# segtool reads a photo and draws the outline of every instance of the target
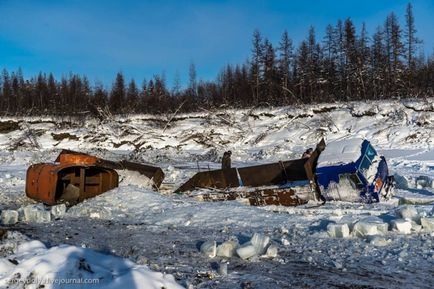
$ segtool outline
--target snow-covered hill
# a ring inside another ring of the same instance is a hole
[[[147,181],[130,172],[121,172],[120,187],[69,209],[63,217],[48,223],[19,223],[10,227],[51,246],[66,244],[82,246],[125,257],[158,271],[173,274],[181,285],[202,288],[238,288],[242,282],[244,288],[330,287],[433,288],[434,241],[432,232],[421,226],[420,218],[430,218],[433,213],[434,189],[434,98],[419,100],[378,101],[369,103],[342,103],[268,109],[230,110],[161,116],[139,115],[114,118],[103,122],[91,119],[83,121],[46,118],[3,118],[0,122],[0,205],[2,209],[14,209],[35,203],[25,197],[24,190],[26,169],[31,163],[53,161],[62,148],[88,152],[109,159],[129,159],[152,162],[165,169],[166,178],[160,193],[150,190]],[[203,203],[185,196],[172,195],[171,191],[200,169],[217,168],[224,151],[231,150],[235,166],[298,158],[307,147],[314,147],[323,136],[328,141],[357,137],[368,138],[380,153],[385,155],[398,182],[396,197],[387,202],[378,204],[356,204],[341,202],[331,202],[319,207],[315,204],[298,207],[250,207],[237,202]],[[210,239],[220,243],[234,237],[242,244],[256,232],[269,236],[278,249],[278,257],[245,261],[235,257],[210,259],[199,252],[200,243]],[[347,238],[331,238],[327,230],[328,224],[371,224],[378,221],[390,226],[390,231],[361,234],[355,231]],[[393,230],[396,219],[404,219],[402,212],[412,211],[410,207],[416,211],[410,232]],[[228,276],[217,275],[218,263],[228,262]]]

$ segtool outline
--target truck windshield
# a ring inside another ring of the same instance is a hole
[[[360,164],[359,169],[362,173],[364,175],[371,165],[373,161],[377,154],[374,148],[369,144],[366,149],[365,153]]]
[[[375,157],[377,154],[374,148],[369,144],[367,147],[366,152],[366,154],[365,154],[368,159],[372,162]]]

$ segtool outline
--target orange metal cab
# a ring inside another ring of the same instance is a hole
[[[26,195],[30,198],[51,205],[59,203],[65,203],[68,205],[73,205],[82,201],[88,198],[94,197],[118,186],[118,175],[115,170],[84,163],[80,163],[70,161],[72,163],[61,163],[59,164],[45,163],[36,164],[29,167],[27,171],[26,182]]]

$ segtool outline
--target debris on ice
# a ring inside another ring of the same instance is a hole
[[[345,238],[349,237],[350,234],[350,230],[347,224],[346,223],[342,224],[340,224],[330,223],[329,225],[328,223],[327,229],[329,236],[333,238]]]
[[[17,211],[15,210],[3,210],[1,213],[1,223],[5,225],[9,225],[14,224],[18,222],[18,217],[19,215]]]
[[[216,245],[216,241],[206,241],[201,245],[200,250],[203,254],[210,258],[212,258],[216,257],[216,251],[217,253]]]

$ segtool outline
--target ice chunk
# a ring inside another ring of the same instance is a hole
[[[217,247],[217,251],[216,255],[221,257],[225,257],[229,258],[232,257],[238,245],[238,242],[236,241],[230,240],[223,243]]]
[[[216,255],[216,241],[206,241],[201,245],[200,250],[203,254],[211,258],[214,258]]]
[[[339,219],[338,223],[340,224],[344,224],[344,223],[348,225],[350,232],[352,231],[355,224],[356,222],[357,224],[357,220],[354,216],[350,215],[344,215],[343,217]]]
[[[399,208],[397,212],[397,216],[403,219],[407,220],[412,221],[412,220],[418,223],[420,223],[420,217],[417,211],[414,206],[404,206],[400,208]]]
[[[394,174],[394,176],[396,183],[396,188],[399,189],[408,189],[409,187],[409,181],[406,177],[396,174]]]
[[[353,234],[358,237],[363,237],[377,235],[379,234],[378,228],[376,223],[366,222],[362,221],[358,221],[354,226],[354,229]]]
[[[276,245],[272,244],[273,245],[270,245],[267,249],[266,253],[267,257],[273,258],[277,257],[278,249]]]
[[[431,185],[432,180],[427,176],[420,176],[415,179],[416,184],[417,188],[420,189],[428,187],[432,186]]]
[[[38,223],[43,223],[52,221],[51,220],[51,212],[49,211],[39,211],[36,213],[36,217],[34,221]]]
[[[280,229],[280,233],[283,234],[289,234],[289,232],[288,228],[282,227]]]
[[[380,247],[386,246],[391,242],[388,238],[387,241],[384,237],[378,236],[372,236],[372,238],[370,240],[370,244],[375,245],[373,246]]]
[[[424,217],[426,218],[421,218],[421,223],[424,230],[428,232],[434,232],[434,217]]]
[[[39,223],[50,222],[51,220],[51,215],[50,211],[45,210],[44,206],[41,204],[37,204],[39,205],[30,205],[23,208],[22,209],[22,215],[23,213],[22,220],[24,221],[34,223]]]
[[[257,254],[258,255],[260,255],[264,253],[265,249],[268,244],[270,240],[270,238],[269,237],[262,234],[256,233],[255,233],[251,239],[250,241],[252,245],[256,248]]]
[[[77,201],[79,199],[80,193],[80,188],[71,184],[68,184],[65,189],[63,194],[62,194],[61,198],[65,201],[73,203]]]
[[[379,218],[374,216],[370,216],[362,219],[355,224],[353,230],[353,234],[358,237],[363,237],[370,236],[387,233],[389,226],[389,224],[384,222]]]
[[[382,222],[384,223],[377,223],[377,230],[383,234],[386,234],[389,230],[389,224],[387,223]]]
[[[18,207],[17,213],[18,211],[18,221],[25,221],[24,211],[23,207],[19,208]]]
[[[61,205],[56,205],[51,207],[51,215],[55,218],[60,218],[64,216],[66,212],[66,205],[64,204],[59,204]]]
[[[228,266],[227,262],[222,262],[219,264],[218,271],[219,275],[224,276],[228,275],[227,274],[227,266],[228,268],[227,264]]]
[[[287,239],[283,237],[281,240],[282,244],[285,246],[289,246],[290,244],[290,243]]]
[[[97,219],[107,219],[111,217],[111,213],[108,209],[104,208],[100,208],[96,211],[92,211],[92,209],[87,212],[86,214],[88,214],[90,218]]]
[[[408,234],[410,235],[412,226],[411,225],[411,221],[406,220],[402,219],[397,219],[392,221],[392,225],[394,229],[395,230],[401,233]]]
[[[412,231],[414,231],[418,232],[422,230],[422,226],[415,222],[416,221],[411,221]]]
[[[5,225],[7,225],[14,224],[18,222],[18,217],[19,215],[17,211],[13,210],[3,210],[1,213],[1,223]]]
[[[247,259],[257,256],[257,249],[250,241],[244,244],[236,250],[237,253],[240,258],[244,260]]]
[[[333,238],[344,238],[349,237],[350,233],[350,231],[348,226],[346,223],[342,224],[340,224],[330,223],[332,224],[328,224],[327,229],[329,236]]]

